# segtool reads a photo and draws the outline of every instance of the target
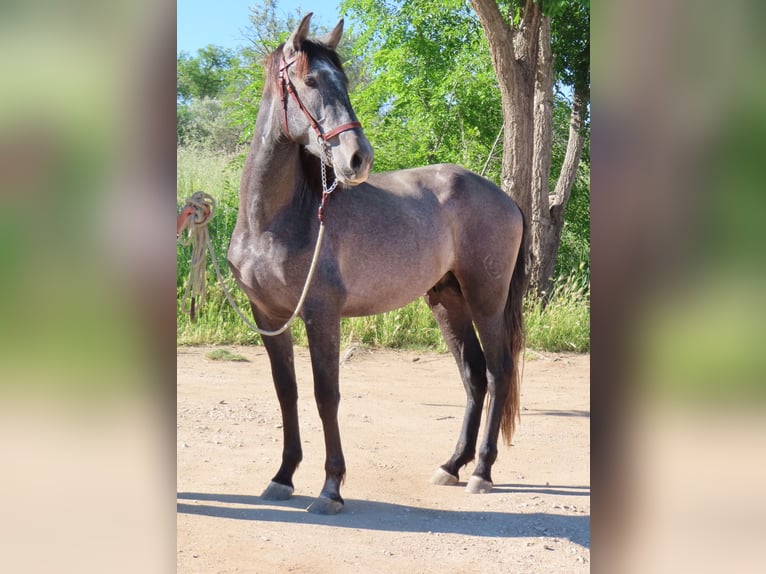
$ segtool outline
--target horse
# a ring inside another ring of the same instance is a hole
[[[519,414],[520,356],[523,346],[522,296],[525,284],[524,253],[526,238],[524,218],[514,201],[491,182],[456,165],[443,164],[372,174],[373,150],[350,104],[347,81],[336,49],[343,33],[343,20],[325,37],[309,40],[310,12],[265,62],[266,78],[252,140],[241,177],[238,215],[227,256],[234,277],[249,299],[256,325],[273,330],[290,318],[305,295],[299,315],[307,332],[316,403],[322,424],[326,451],[325,483],[307,510],[319,514],[336,514],[345,506],[339,490],[346,471],[338,423],[340,318],[377,314],[396,309],[424,296],[456,361],[468,400],[455,452],[436,471],[430,481],[436,484],[458,484],[460,468],[475,458],[483,402],[489,392],[486,426],[474,472],[465,486],[469,493],[490,492],[500,429],[509,446]],[[288,500],[294,492],[293,475],[302,458],[293,345],[289,329],[263,339],[283,420],[282,465],[261,495],[264,500]],[[311,258],[322,227],[318,212],[329,222],[321,249]],[[316,268],[307,293],[304,288],[313,262]],[[329,187],[324,179],[335,179]]]

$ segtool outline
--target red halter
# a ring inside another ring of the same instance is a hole
[[[285,132],[288,138],[292,139],[290,135],[287,114],[288,96],[292,95],[299,108],[304,114],[317,135],[317,139],[322,142],[325,142],[345,131],[357,128],[361,128],[361,123],[357,121],[346,123],[337,127],[325,134],[323,134],[318,123],[304,106],[287,74],[287,69],[297,60],[297,55],[286,61],[283,55],[279,69],[280,85],[280,93],[283,104],[283,113]]]

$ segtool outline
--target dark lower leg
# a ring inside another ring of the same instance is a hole
[[[330,320],[328,313],[321,313],[306,322],[314,379],[314,392],[318,410],[323,427],[326,452],[325,468],[326,478],[320,496],[342,504],[343,500],[340,494],[340,486],[344,478],[346,468],[342,450],[338,420],[338,409],[340,400],[339,383],[339,350],[340,328],[339,320]]]
[[[288,332],[278,336],[264,339],[264,343],[271,362],[273,380],[281,410],[283,426],[283,442],[282,463],[272,481],[280,484],[293,487],[293,475],[302,458],[302,452],[297,405],[298,395],[294,366],[293,348],[290,334]]]
[[[339,395],[335,398],[317,399],[321,419],[323,424],[326,449],[325,471],[326,477],[320,496],[344,503],[340,493],[340,488],[345,476],[346,468],[341,443],[337,417],[339,401]]]
[[[511,369],[501,369],[497,375],[490,373],[488,384],[490,395],[487,417],[487,426],[479,453],[476,469],[473,474],[492,483],[491,469],[497,457],[498,451],[497,446],[504,404],[509,391],[508,377]]]
[[[461,467],[474,459],[483,403],[487,391],[486,363],[482,349],[474,330],[470,313],[456,279],[452,274],[448,274],[434,288],[429,291],[425,297],[436,319],[446,343],[456,361],[467,396],[467,401],[462,428],[453,454],[448,461],[440,466],[444,471],[456,478]]]
[[[476,448],[483,404],[487,388],[485,359],[475,336],[471,330],[471,336],[466,338],[458,364],[462,365],[461,374],[466,391],[467,401],[461,432],[453,455],[442,467],[445,471],[458,478],[459,469],[469,462],[474,459]]]

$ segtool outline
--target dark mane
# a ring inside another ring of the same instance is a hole
[[[323,59],[329,62],[341,73],[344,85],[347,85],[348,81],[342,66],[341,60],[337,53],[321,43],[310,40],[305,40],[301,45],[295,65],[296,71],[300,78],[307,73],[310,62],[319,59]],[[279,66],[281,65],[284,42],[268,56],[265,67],[267,72],[267,76],[265,85],[266,93],[271,94],[273,89],[277,91],[273,93],[278,93],[279,87]]]

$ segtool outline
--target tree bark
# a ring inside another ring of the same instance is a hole
[[[577,173],[580,161],[584,140],[582,129],[583,115],[587,99],[587,88],[583,86],[575,87],[569,127],[569,134],[565,156],[559,176],[551,199],[548,219],[550,223],[541,252],[542,257],[540,283],[536,285],[538,295],[549,291],[557,257],[564,221],[565,211]]]
[[[484,30],[501,93],[505,130],[501,177],[501,188],[513,198],[521,209],[527,222],[531,222],[532,214],[531,192],[534,127],[533,115],[534,89],[534,73],[536,69],[538,35],[541,16],[540,4],[526,0],[518,25],[504,17],[495,0],[470,0]]]
[[[563,226],[565,210],[577,172],[583,145],[582,120],[588,94],[586,85],[575,89],[566,154],[562,169],[552,195],[550,191],[553,93],[554,70],[551,43],[551,22],[549,16],[543,16],[539,2],[524,0],[520,17],[516,23],[512,16],[503,16],[496,0],[470,0],[484,30],[501,93],[505,129],[501,177],[501,188],[513,198],[522,210],[530,233],[530,248],[527,258],[528,282],[538,295],[545,295],[550,288]]]
[[[548,255],[551,247],[549,242],[552,234],[552,223],[550,215],[549,188],[552,148],[553,72],[553,58],[551,50],[551,23],[549,17],[545,16],[541,19],[538,46],[538,57],[535,78],[534,107],[534,139],[532,173],[531,203],[532,211],[531,217],[530,268],[530,285],[539,295],[547,284],[545,272]]]

